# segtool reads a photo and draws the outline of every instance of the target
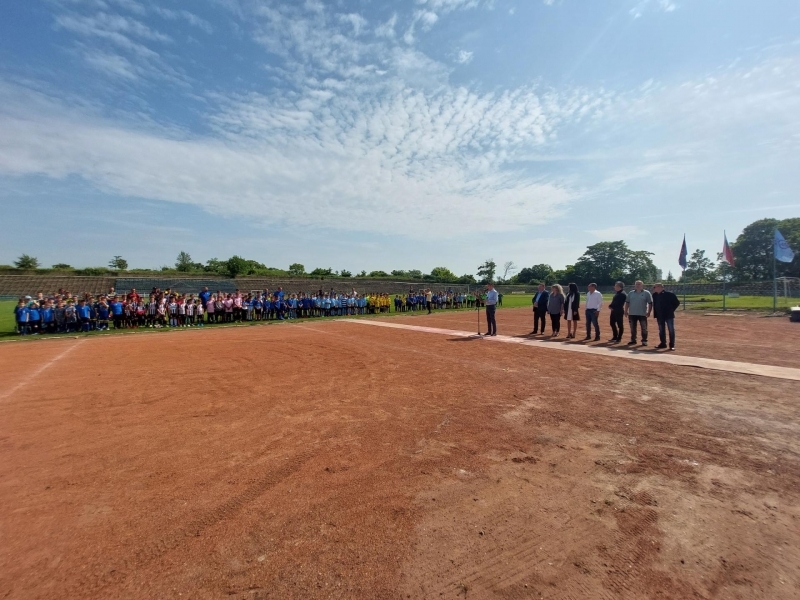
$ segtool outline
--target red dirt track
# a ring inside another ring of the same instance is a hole
[[[295,324],[0,344],[0,598],[561,598],[566,599],[719,598],[788,600],[800,597],[800,415],[796,382],[328,321]],[[678,316],[679,353],[797,368],[800,329],[782,318]],[[471,331],[474,312],[391,318],[393,322]],[[499,333],[518,336],[532,328],[526,309],[500,309]]]

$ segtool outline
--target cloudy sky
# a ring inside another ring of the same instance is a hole
[[[171,264],[182,249],[201,261],[238,254],[283,269],[293,262],[354,271],[446,267],[471,274],[484,259],[564,267],[596,241],[624,239],[634,248],[654,251],[657,266],[674,272],[683,233],[692,249],[720,250],[723,228],[733,240],[745,224],[762,217],[800,217],[800,3],[793,0],[340,0],[33,0],[4,3],[0,25],[0,199],[3,209],[0,263],[8,263],[25,251],[45,264],[100,265],[121,254],[136,268]]]

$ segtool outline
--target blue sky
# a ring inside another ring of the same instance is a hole
[[[795,0],[404,0],[277,1],[269,0],[34,0],[4,3],[0,23],[0,201],[4,209],[0,263],[9,263],[25,251],[45,264],[100,265],[121,254],[136,268],[172,264],[181,249],[200,261],[238,254],[284,269],[292,262],[355,271],[446,267],[471,274],[485,258],[527,266],[543,262],[563,268],[596,241],[625,239],[633,248],[651,250],[660,269],[677,272],[677,256],[684,232],[690,249],[720,250],[723,228],[731,240],[753,219],[800,217],[800,4]]]

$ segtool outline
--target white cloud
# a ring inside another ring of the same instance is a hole
[[[414,35],[414,13],[393,17],[366,36],[361,20],[330,13],[320,2],[297,4],[258,4],[247,17],[255,40],[275,56],[267,71],[280,84],[273,93],[206,94],[202,119],[207,134],[199,135],[129,119],[127,126],[111,122],[71,101],[56,102],[27,87],[0,82],[0,175],[80,176],[106,192],[195,205],[215,213],[243,216],[259,222],[402,234],[417,237],[520,231],[553,218],[578,199],[602,196],[629,185],[665,187],[707,171],[711,156],[727,156],[731,137],[766,156],[772,147],[784,157],[795,156],[800,144],[799,103],[797,90],[800,62],[791,59],[723,70],[678,85],[652,81],[627,91],[529,86],[484,94],[449,81],[451,68],[396,40],[394,30],[400,22]],[[126,83],[168,67],[152,47],[171,44],[158,32],[135,19],[62,14],[58,24],[81,40],[76,49],[91,67]],[[591,155],[591,164],[580,175],[556,175],[543,163],[547,160],[567,162]],[[471,2],[419,2],[417,10],[440,16]],[[473,54],[461,49],[455,60],[467,64]]]
[[[375,28],[375,35],[379,37],[390,38],[395,38],[395,26],[397,22],[398,17],[395,12],[390,19],[386,22],[380,25]]]
[[[349,23],[352,27],[353,32],[355,36],[359,36],[365,29],[367,25],[367,20],[359,14],[353,13],[348,14],[341,14],[337,16],[340,22]]]
[[[151,9],[156,13],[166,19],[173,20],[181,19],[185,21],[189,24],[200,29],[209,34],[213,33],[214,29],[212,25],[207,21],[186,10],[176,10],[155,6]]]
[[[471,51],[462,50],[459,51],[456,59],[458,63],[463,64],[467,64],[471,62],[473,58],[473,52]]]
[[[295,101],[256,95],[218,99],[218,111],[209,118],[219,137],[176,136],[170,132],[145,132],[122,128],[15,87],[4,87],[4,112],[0,121],[0,171],[7,175],[42,173],[56,178],[77,173],[100,188],[123,195],[194,204],[214,212],[288,224],[424,236],[452,236],[481,231],[506,231],[522,228],[552,218],[544,206],[557,207],[573,200],[573,192],[560,182],[523,175],[508,164],[518,148],[542,144],[555,118],[534,90],[478,95],[459,87],[432,94],[389,86],[365,98],[358,92],[307,94]],[[29,119],[29,106],[36,106],[37,119]],[[406,210],[409,197],[415,200],[414,210]]]
[[[415,16],[415,20],[419,22],[421,27],[423,31],[427,31],[431,29],[433,25],[437,22],[439,18],[436,13],[429,11],[418,11]]]
[[[181,86],[186,86],[186,76],[162,58],[161,52],[173,44],[173,39],[136,18],[102,11],[90,15],[69,11],[57,13],[54,17],[54,27],[74,34],[78,38],[75,55],[82,56],[90,67],[118,79],[137,80],[145,78],[156,79]],[[133,2],[125,5],[130,9],[141,4]],[[184,18],[191,13],[181,10],[178,14]],[[97,7],[108,8],[104,2]]]
[[[448,13],[456,10],[476,8],[482,4],[491,6],[493,4],[493,0],[417,0],[417,4],[426,6],[429,10],[444,13]]]
[[[670,0],[656,0],[655,4],[653,4],[652,0],[640,0],[634,7],[630,9],[629,13],[636,19],[640,18],[648,8],[649,6],[653,6],[658,10],[665,12],[674,12],[678,5]]]

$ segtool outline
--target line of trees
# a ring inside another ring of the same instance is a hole
[[[349,277],[387,278],[459,284],[495,283],[518,284],[573,282],[583,285],[594,282],[600,285],[610,285],[619,280],[631,282],[637,279],[652,282],[662,279],[662,274],[652,261],[652,253],[644,250],[633,250],[622,240],[595,243],[589,247],[575,263],[558,270],[544,263],[518,269],[512,260],[499,265],[489,258],[476,268],[476,275],[466,274],[459,276],[447,267],[436,267],[426,274],[420,270],[364,271],[354,274],[346,269],[335,271],[331,268],[316,268],[308,272],[302,263],[292,263],[286,270],[267,266],[260,262],[235,255],[226,260],[212,258],[205,263],[195,262],[187,251],[180,252],[173,267],[161,266],[160,273],[203,274],[232,277],[242,276]],[[795,251],[793,263],[778,263],[778,277],[800,277],[800,217],[785,220],[763,219],[749,224],[731,245],[737,262],[734,268],[720,262],[721,255],[710,258],[703,249],[695,249],[688,259],[687,269],[681,274],[681,281],[694,283],[722,281],[745,282],[770,280],[773,274],[772,249],[774,232],[777,227]],[[129,270],[127,260],[118,255],[109,260],[108,268],[73,269],[70,265],[63,263],[53,265],[52,270],[88,275],[124,272],[146,274],[154,271],[142,269]],[[24,253],[14,263],[15,269],[27,271],[40,269],[39,260]],[[670,271],[664,281],[675,281]]]
[[[523,268],[515,275],[510,278],[507,282],[524,284],[541,283],[548,285],[558,282],[573,282],[583,285],[594,282],[600,285],[610,285],[619,280],[630,282],[639,279],[650,282],[661,278],[660,270],[653,264],[651,252],[629,248],[625,242],[621,241],[602,242],[589,246],[581,257],[573,265],[567,265],[564,269],[554,270],[549,264],[539,264]]]

